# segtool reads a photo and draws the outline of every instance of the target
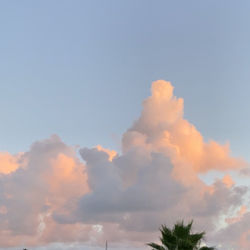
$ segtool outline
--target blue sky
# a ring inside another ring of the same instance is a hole
[[[0,135],[0,149],[14,152],[26,150],[33,141],[44,138],[56,133],[68,143],[91,146],[100,143],[108,147],[118,149],[120,136],[138,115],[141,108],[141,101],[148,96],[151,82],[158,79],[170,80],[175,87],[175,94],[185,99],[185,115],[203,134],[206,138],[213,138],[223,142],[230,141],[234,154],[248,157],[249,141],[248,125],[250,112],[248,108],[250,104],[249,96],[250,62],[249,1],[148,1],[142,0],[114,1],[43,1],[2,1],[0,11],[0,27],[1,31],[0,50],[0,110],[1,114]]]

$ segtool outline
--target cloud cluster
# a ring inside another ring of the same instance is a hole
[[[68,232],[64,231],[67,226],[59,228],[51,218],[51,214],[55,211],[60,211],[66,213],[72,209],[75,205],[77,198],[88,192],[87,177],[84,166],[77,158],[74,149],[65,145],[57,136],[53,136],[46,140],[34,143],[28,152],[21,154],[17,157],[2,157],[1,166],[2,173],[0,177],[0,218],[0,234],[1,244],[5,246],[14,245],[22,245],[24,242],[30,245],[37,244],[37,241],[44,242],[51,241],[50,237],[56,237],[58,229],[61,238],[65,232],[65,237],[68,238]],[[64,205],[72,203],[69,208]]]
[[[242,172],[246,165],[244,161],[231,156],[229,144],[222,145],[212,140],[205,142],[201,134],[193,125],[183,118],[183,99],[173,96],[173,87],[170,83],[161,80],[152,83],[152,95],[144,101],[141,115],[124,134],[122,140],[122,153],[119,154],[113,150],[106,149],[99,145],[94,148],[81,148],[79,153],[83,161],[80,160],[75,148],[66,145],[56,136],[34,143],[28,152],[23,153],[13,156],[7,153],[0,153],[0,237],[2,246],[11,246],[27,244],[32,245],[46,244],[52,242],[87,242],[102,243],[106,240],[113,242],[122,242],[126,240],[137,246],[156,239],[159,226],[164,223],[171,225],[177,220],[183,219],[188,220],[194,219],[196,230],[207,230],[209,239],[217,244],[221,243],[221,249],[248,249],[250,245],[248,223],[250,219],[247,203],[248,195],[248,187],[237,185],[235,180],[228,174],[228,170]],[[222,179],[217,179],[209,186],[199,176],[215,170],[226,174]]]

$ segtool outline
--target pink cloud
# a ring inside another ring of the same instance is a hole
[[[33,246],[57,242],[93,242],[97,244],[102,244],[107,240],[118,243],[124,240],[135,246],[143,245],[147,242],[156,238],[159,226],[163,223],[170,225],[181,219],[195,219],[195,227],[200,230],[207,230],[209,239],[217,243],[217,239],[212,232],[216,232],[221,221],[227,222],[226,228],[220,230],[222,249],[227,249],[228,245],[226,242],[227,234],[238,243],[230,243],[236,250],[248,246],[248,230],[243,220],[248,218],[248,208],[245,203],[249,187],[239,186],[226,171],[238,171],[245,167],[246,163],[242,160],[231,156],[229,144],[222,145],[212,140],[205,142],[202,135],[195,126],[183,118],[184,110],[184,100],[174,96],[174,89],[171,83],[161,80],[153,83],[151,96],[144,101],[141,115],[123,135],[121,155],[114,150],[106,149],[100,145],[94,148],[81,148],[80,153],[84,163],[79,158],[75,148],[65,145],[57,135],[42,141],[34,142],[29,151],[16,156],[6,153],[0,153],[0,236],[2,246],[29,245]],[[205,184],[200,177],[200,173],[206,173],[214,170],[220,171],[225,174],[223,178],[216,180],[210,185]],[[232,225],[244,225],[235,234]],[[233,215],[232,211],[239,211]]]

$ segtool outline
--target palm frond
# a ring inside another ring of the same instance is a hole
[[[164,247],[155,243],[148,243],[147,245],[151,247],[152,247],[153,250],[166,250]]]
[[[216,250],[216,248],[214,247],[209,247],[205,246],[203,247],[202,247],[198,250]]]

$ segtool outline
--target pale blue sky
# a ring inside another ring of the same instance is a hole
[[[230,141],[233,155],[241,155],[247,159],[250,146],[249,124],[250,110],[250,29],[250,1],[215,0],[201,1],[106,0],[80,0],[66,1],[60,0],[26,1],[0,1],[0,111],[1,115],[0,132],[0,150],[13,152],[26,151],[32,142],[46,138],[52,134],[57,134],[67,143],[72,145],[91,146],[101,144],[107,147],[118,149],[120,136],[140,113],[142,100],[149,95],[151,82],[158,79],[170,80],[175,87],[175,94],[185,99],[185,117],[199,129],[206,139],[213,138],[221,142]]]

